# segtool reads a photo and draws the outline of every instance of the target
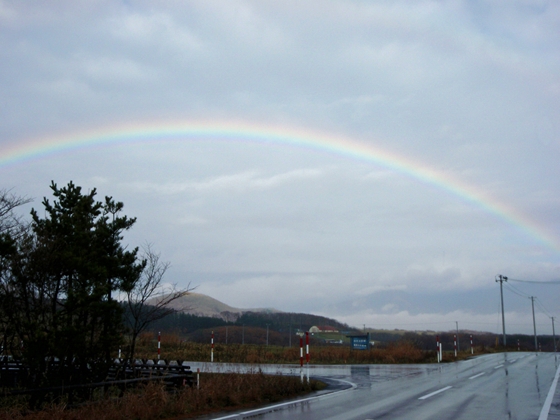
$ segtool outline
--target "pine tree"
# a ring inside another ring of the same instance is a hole
[[[53,182],[51,186],[54,198],[53,204],[46,197],[43,201],[45,217],[40,217],[37,211],[33,209],[30,231],[17,241],[17,250],[10,255],[8,268],[3,270],[1,298],[7,306],[3,311],[13,329],[12,354],[20,354],[30,369],[30,386],[38,386],[79,383],[103,379],[109,365],[111,352],[117,349],[123,333],[122,308],[115,299],[115,293],[128,293],[137,282],[146,262],[137,259],[137,249],[129,250],[122,244],[124,232],[134,225],[135,219],[120,215],[124,205],[107,196],[103,202],[95,201],[96,189],[86,194],[71,182],[61,189]],[[58,368],[53,369],[51,360],[59,360]]]

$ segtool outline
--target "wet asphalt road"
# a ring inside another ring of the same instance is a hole
[[[216,415],[203,419],[235,419],[256,418],[264,420],[294,419],[317,420],[424,419],[452,420],[463,419],[546,419],[547,410],[544,417],[539,417],[559,366],[560,359],[555,353],[536,353],[517,352],[485,355],[466,361],[436,365],[389,365],[311,366],[303,369],[303,374],[328,381],[331,385],[327,391],[314,396],[252,410]],[[210,371],[242,371],[248,367],[241,365],[198,365],[193,362],[192,367]],[[299,366],[260,366],[263,371],[270,373],[300,374]]]

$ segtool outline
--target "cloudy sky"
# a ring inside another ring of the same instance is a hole
[[[30,207],[40,208],[51,180],[63,185],[69,181],[124,202],[126,214],[139,219],[125,240],[132,246],[151,243],[172,266],[166,279],[239,307],[265,307],[326,315],[355,326],[425,330],[463,328],[501,333],[500,296],[496,275],[546,284],[509,281],[504,288],[507,332],[532,333],[531,296],[536,296],[537,331],[552,334],[550,317],[559,315],[560,275],[560,3],[552,0],[222,1],[0,1],[0,187],[35,199]]]

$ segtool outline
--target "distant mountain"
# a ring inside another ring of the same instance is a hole
[[[259,313],[281,313],[283,312],[272,308],[259,308],[243,309],[230,306],[218,300],[206,295],[198,293],[190,293],[172,302],[169,306],[179,312],[196,316],[220,318],[229,322],[234,322],[244,313],[250,312]],[[157,298],[150,301],[154,302]]]
[[[234,343],[261,344],[266,341],[268,330],[270,342],[279,345],[289,345],[297,332],[308,331],[313,326],[328,325],[334,327],[343,334],[357,330],[333,319],[322,316],[300,313],[290,313],[268,308],[257,308],[245,309],[232,307],[209,296],[197,293],[190,293],[172,302],[170,306],[177,312],[154,322],[149,327],[150,331],[172,332],[180,334],[195,342],[206,342],[212,331],[217,340]],[[153,299],[147,304],[154,304],[157,299]]]

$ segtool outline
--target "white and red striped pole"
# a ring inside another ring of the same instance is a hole
[[[309,344],[309,332],[306,332],[306,362],[308,365],[310,361]]]
[[[300,338],[300,379],[302,384],[304,383],[303,366],[303,359],[304,361],[303,354],[303,335],[301,335]]]
[[[470,338],[471,354],[474,354],[473,343],[473,337],[471,333]]]
[[[439,335],[436,335],[436,346],[437,358],[437,362],[440,363],[440,348]]]
[[[303,367],[303,337],[300,337],[300,367]]]
[[[456,358],[457,356],[457,337],[458,336],[454,335],[454,352]]]
[[[161,348],[161,332],[158,332],[158,360],[160,360]]]
[[[212,330],[211,339],[211,362],[213,362],[214,356],[213,358],[214,350],[214,333]]]

